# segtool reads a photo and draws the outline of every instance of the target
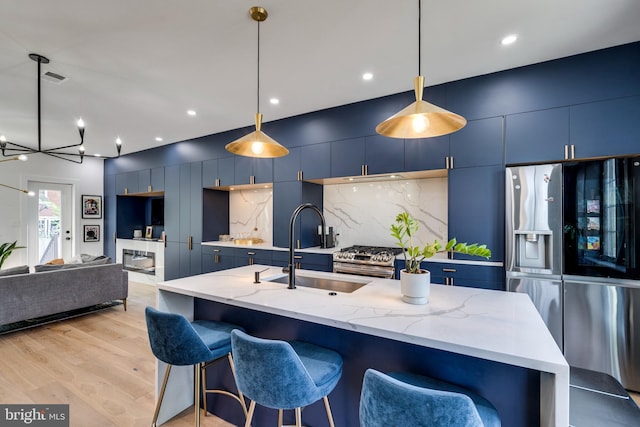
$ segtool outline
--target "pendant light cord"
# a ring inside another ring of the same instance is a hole
[[[258,22],[258,33],[257,42],[258,40],[257,51],[257,108],[256,110],[258,114],[260,111],[260,21],[256,21]]]
[[[419,10],[418,17],[418,75],[421,76],[421,23],[421,0],[418,0],[418,12]]]

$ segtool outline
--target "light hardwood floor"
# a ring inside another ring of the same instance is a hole
[[[125,313],[121,305],[80,317],[0,336],[0,402],[4,404],[45,404],[62,403],[70,405],[70,426],[130,427],[150,426],[154,409],[154,379],[155,359],[150,350],[144,317],[144,308],[148,305],[155,305],[155,289],[149,285],[130,283],[128,309]],[[193,407],[164,425],[171,427],[194,426]],[[201,426],[206,427],[224,427],[232,425],[212,416],[201,416]]]

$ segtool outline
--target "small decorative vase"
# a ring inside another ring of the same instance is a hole
[[[424,304],[428,303],[430,292],[430,272],[423,269],[421,274],[408,273],[404,270],[401,269],[400,276],[402,299],[405,302],[411,304]]]

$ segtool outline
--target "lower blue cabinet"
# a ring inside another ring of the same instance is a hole
[[[505,277],[504,268],[500,266],[466,264],[425,261],[421,265],[421,269],[428,270],[431,274],[431,283],[435,284],[479,288],[497,290],[505,290]],[[399,272],[405,265],[405,260],[398,260],[396,263],[397,278],[399,278]]]
[[[333,271],[333,259],[331,254],[321,254],[305,252],[295,252],[294,257],[295,267],[299,269],[328,272]],[[289,256],[289,251],[273,251],[272,261],[272,265],[284,267],[288,266]]]
[[[213,272],[233,268],[233,254],[234,248],[203,246],[202,249],[202,269],[203,273]]]

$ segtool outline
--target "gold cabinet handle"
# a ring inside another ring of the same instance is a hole
[[[189,236],[188,239],[188,249],[191,250],[192,250],[192,236]]]
[[[443,268],[442,271],[445,272],[450,273],[454,273],[458,271],[456,269],[448,268]]]

